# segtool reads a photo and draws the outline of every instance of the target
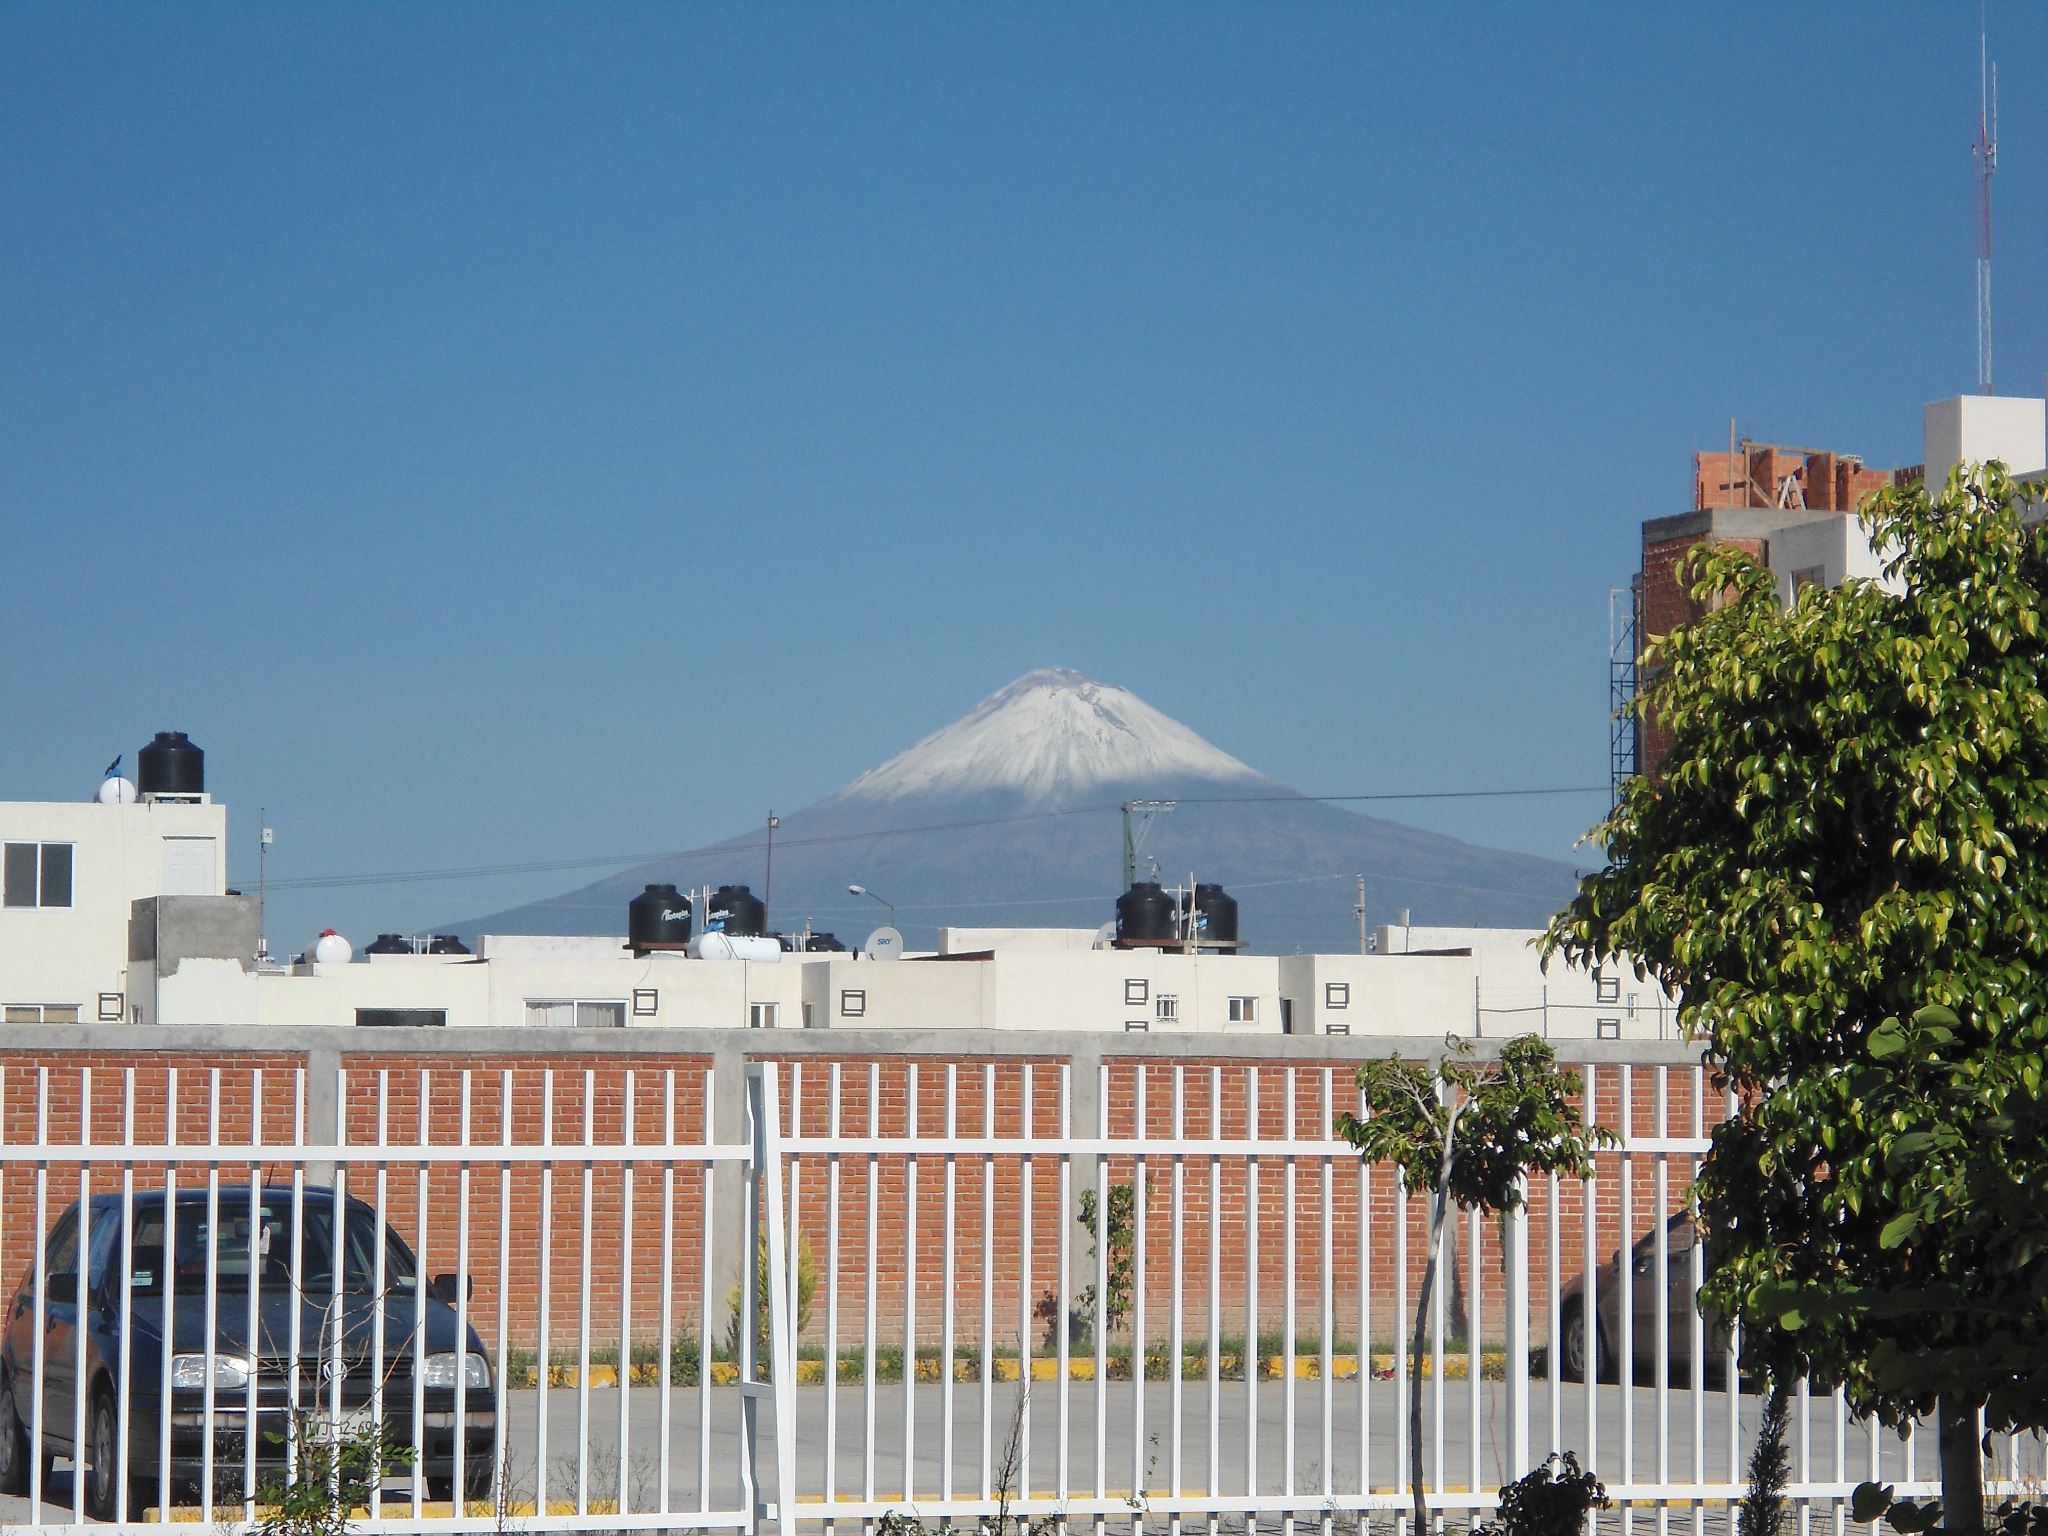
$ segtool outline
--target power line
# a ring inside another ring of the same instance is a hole
[[[696,849],[647,851],[517,863],[338,874],[268,881],[270,890],[305,890],[459,880],[625,866],[696,856],[749,853],[764,848],[764,839],[719,843]],[[1177,797],[1181,805],[1304,803],[1352,803],[1607,795],[1608,785],[1481,790],[1393,792],[1322,795],[1289,794],[1237,796]],[[1119,804],[1104,804],[914,825],[780,839],[782,848],[822,846],[1118,812]]]

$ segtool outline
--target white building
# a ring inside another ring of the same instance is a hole
[[[1423,1038],[1503,1032],[1515,1000],[1542,986],[1532,955],[1480,930],[1383,930],[1380,953],[1288,956],[1114,948],[1094,929],[943,929],[938,953],[884,961],[843,953],[774,953],[761,960],[698,959],[679,952],[636,953],[619,937],[483,935],[474,954],[405,952],[276,962],[259,955],[257,901],[226,888],[226,809],[202,794],[144,794],[112,803],[0,803],[6,884],[0,915],[0,1005],[11,1023],[117,1021],[189,1029],[228,1025],[632,1027],[636,1025],[837,1029],[1077,1030],[1153,1034],[1412,1034]],[[1520,1023],[1562,1034],[1668,1034],[1668,1011],[1620,1006],[1618,1032],[1573,996]]]

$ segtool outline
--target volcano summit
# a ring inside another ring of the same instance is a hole
[[[1019,678],[949,724],[803,810],[783,815],[775,843],[772,927],[796,931],[808,921],[855,944],[885,913],[846,893],[852,882],[886,895],[911,948],[930,948],[939,925],[1092,927],[1109,920],[1122,882],[1121,801],[1142,798],[1179,802],[1152,824],[1140,870],[1154,860],[1168,885],[1193,874],[1226,885],[1241,902],[1244,936],[1255,951],[1356,949],[1355,877],[1364,874],[1374,916],[1387,920],[1405,907],[1419,924],[1537,927],[1570,897],[1574,871],[1557,861],[1488,849],[1314,801],[1254,770],[1126,690],[1065,669],[1042,669]],[[765,851],[760,830],[648,863],[556,897],[451,927],[463,933],[623,933],[627,901],[651,881],[693,886],[746,882],[762,893]]]

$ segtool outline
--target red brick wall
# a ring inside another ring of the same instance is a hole
[[[1058,1290],[1062,1157],[926,1152],[904,1155],[840,1154],[837,1240],[827,1216],[832,1157],[815,1145],[791,1162],[785,1193],[820,1280],[805,1337],[824,1339],[827,1277],[836,1258],[841,1345],[859,1343],[871,1273],[880,1341],[901,1345],[913,1294],[918,1340],[936,1342],[946,1300],[947,1202],[950,1183],[956,1343],[979,1339],[985,1292],[995,1345],[1047,1338],[1035,1303]],[[1146,1333],[1165,1339],[1175,1274],[1181,1278],[1185,1336],[1205,1337],[1212,1302],[1223,1334],[1242,1335],[1254,1274],[1262,1329],[1280,1327],[1291,1253],[1297,1336],[1317,1334],[1327,1278],[1337,1336],[1380,1339],[1406,1327],[1395,1311],[1396,1233],[1403,1219],[1391,1169],[1363,1170],[1349,1152],[1295,1160],[1291,1203],[1286,1159],[1261,1157],[1255,1181],[1243,1157],[1145,1155]],[[493,1162],[486,1153],[467,1165],[472,1318],[493,1342],[502,1287],[511,1343],[529,1348],[541,1333],[542,1215],[547,1214],[550,1358],[573,1359],[584,1298],[594,1346],[656,1339],[661,1316],[663,1161],[555,1161],[550,1177],[535,1162]],[[472,1145],[581,1143],[587,1124],[598,1145],[658,1145],[671,1114],[678,1143],[704,1140],[709,1055],[684,1052],[454,1056],[394,1050],[345,1054],[338,1103],[348,1144],[393,1146],[458,1146],[465,1079]],[[12,1146],[36,1142],[38,1083],[46,1084],[46,1141],[75,1145],[89,1089],[91,1141],[117,1143],[129,1112],[138,1143],[166,1137],[175,1071],[178,1141],[222,1144],[222,1181],[245,1181],[253,1131],[276,1143],[292,1139],[299,1056],[286,1053],[40,1053],[0,1052],[0,1137]],[[808,1139],[902,1135],[914,1116],[920,1138],[945,1135],[950,1079],[954,1136],[1053,1139],[1097,1085],[1070,1081],[1059,1058],[869,1054],[782,1058],[784,1131]],[[1108,1138],[1207,1137],[1219,1114],[1222,1138],[1286,1143],[1290,1099],[1296,1141],[1325,1139],[1333,1113],[1356,1103],[1350,1064],[1106,1057]],[[353,1167],[348,1191],[379,1206],[433,1273],[454,1269],[465,1165],[399,1160]],[[1693,1069],[1635,1068],[1625,1102],[1618,1067],[1596,1070],[1596,1118],[1619,1126],[1625,1105],[1634,1135],[1695,1135],[1721,1115]],[[679,1335],[700,1332],[705,1177],[701,1164],[677,1163],[673,1175],[671,1321]],[[33,1256],[36,1168],[10,1162],[0,1180],[0,1266],[12,1284]],[[717,1196],[723,1219],[709,1288],[713,1338],[722,1340],[739,1259],[739,1178],[723,1174]],[[1553,1217],[1547,1179],[1534,1189],[1529,1222],[1532,1326],[1543,1335]],[[1621,1154],[1601,1154],[1595,1191],[1596,1246],[1603,1261],[1621,1244]],[[1498,1227],[1481,1222],[1479,1316],[1489,1337],[1501,1333],[1503,1289]],[[1584,1208],[1577,1180],[1560,1185],[1555,1219],[1565,1280],[1582,1268]],[[1634,1235],[1655,1225],[1655,1157],[1630,1158]],[[79,1193],[78,1163],[52,1160],[45,1175],[46,1225]],[[1405,1202],[1410,1293],[1419,1280],[1426,1237],[1426,1198]],[[1086,1232],[1069,1229],[1074,1290],[1093,1275]],[[1091,1160],[1075,1155],[1066,1166],[1069,1210],[1077,1210]],[[1139,1158],[1124,1153],[1107,1160],[1107,1183],[1137,1183]],[[1692,1170],[1688,1160],[1666,1173],[1674,1209]],[[162,1188],[161,1164],[135,1164],[137,1188]],[[119,1189],[120,1166],[95,1169],[93,1188]],[[205,1168],[185,1165],[181,1188],[204,1182]],[[287,1181],[290,1163],[273,1161],[260,1175]],[[1323,1209],[1328,1190],[1330,1262],[1325,1270]],[[718,1095],[744,1093],[744,1083],[719,1081]],[[1220,1286],[1207,1283],[1213,1241]],[[836,1071],[840,1120],[829,1119]],[[133,1068],[132,1112],[122,1096]]]

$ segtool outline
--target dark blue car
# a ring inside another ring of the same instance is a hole
[[[161,1190],[132,1196],[133,1239],[124,1234],[122,1196],[94,1196],[83,1223],[78,1202],[63,1213],[46,1240],[44,1297],[38,1306],[32,1265],[12,1300],[0,1349],[0,1492],[26,1492],[32,1455],[69,1457],[85,1479],[86,1510],[98,1519],[117,1518],[124,1481],[131,1518],[159,1501],[166,1443],[171,1495],[189,1499],[210,1476],[216,1496],[240,1502],[247,1482],[253,1385],[255,1492],[283,1473],[294,1423],[363,1432],[381,1421],[392,1442],[418,1448],[412,1466],[435,1498],[450,1498],[455,1489],[457,1384],[466,1426],[460,1472],[467,1497],[489,1493],[495,1457],[494,1383],[482,1342],[457,1317],[457,1278],[443,1275],[423,1289],[413,1253],[387,1225],[379,1273],[376,1213],[362,1202],[307,1188],[265,1187],[180,1188],[173,1210]],[[33,1446],[36,1329],[42,1336],[40,1446]],[[85,1450],[73,1444],[82,1402]],[[416,1387],[424,1410],[415,1436]]]

